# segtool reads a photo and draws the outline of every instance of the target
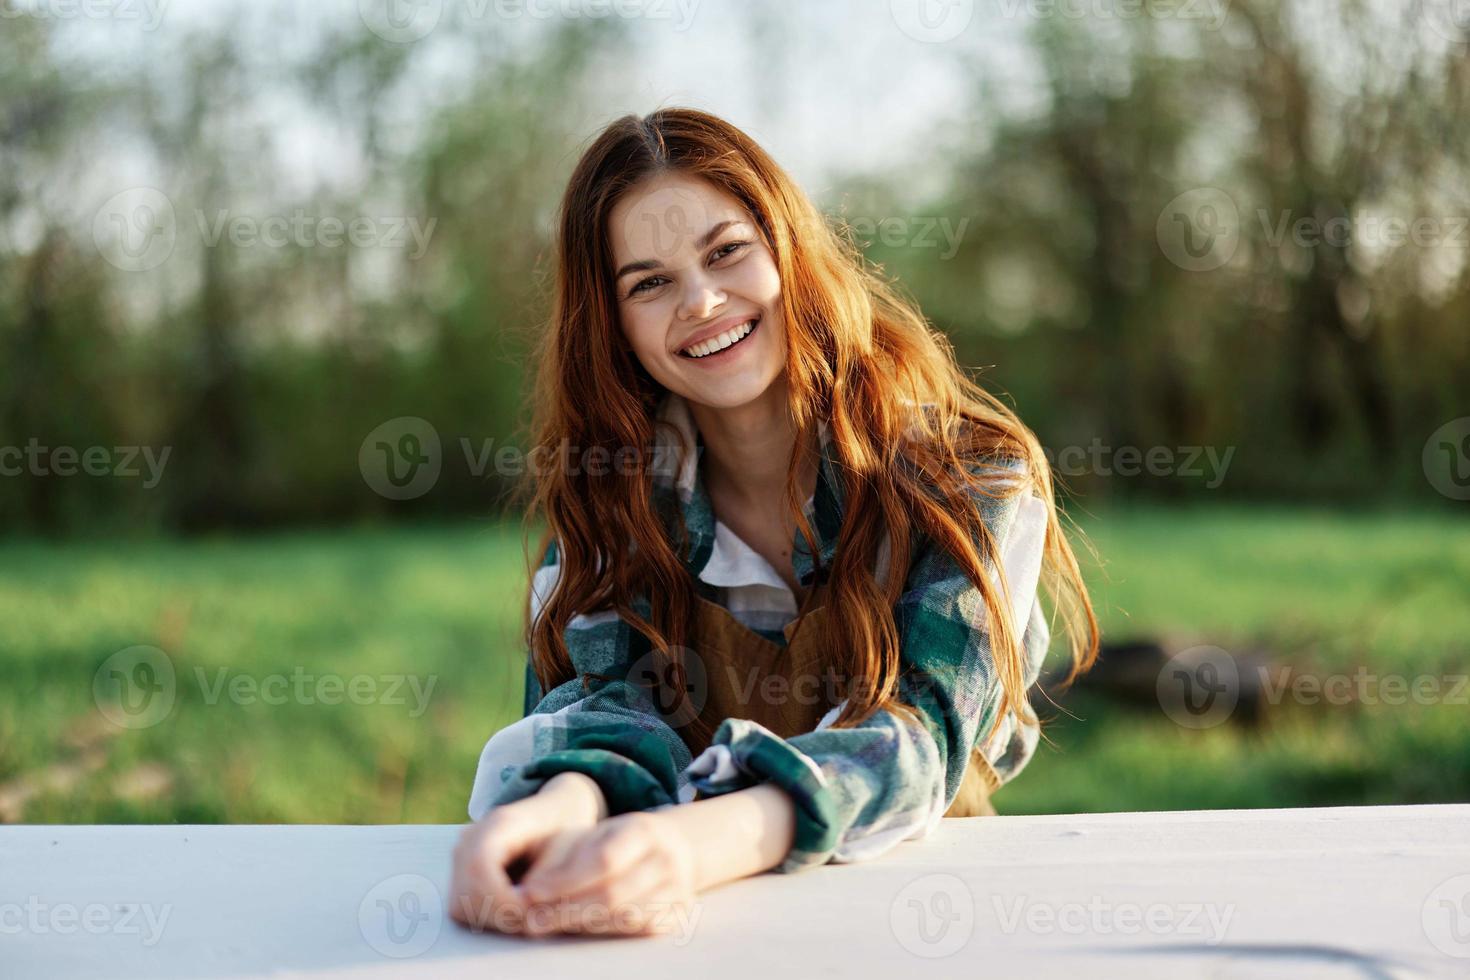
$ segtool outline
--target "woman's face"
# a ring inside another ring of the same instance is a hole
[[[692,402],[715,408],[732,408],[751,403],[767,392],[785,369],[786,339],[781,307],[781,283],[772,253],[766,246],[753,219],[738,200],[705,180],[675,172],[648,179],[625,192],[611,212],[609,229],[615,290],[622,332],[642,365],[657,382]]]

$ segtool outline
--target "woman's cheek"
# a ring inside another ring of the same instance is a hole
[[[658,353],[660,338],[654,336],[654,329],[646,317],[624,314],[624,336],[636,356],[647,367],[652,356]]]

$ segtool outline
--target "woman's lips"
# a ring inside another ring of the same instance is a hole
[[[722,361],[728,359],[728,357],[736,347],[740,347],[759,331],[763,317],[750,317],[753,322],[749,332],[729,346],[702,356],[695,356],[679,351],[679,357],[685,360],[690,360],[700,364],[716,360]]]

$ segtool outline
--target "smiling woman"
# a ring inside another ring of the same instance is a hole
[[[557,300],[539,364],[536,444],[628,448],[671,464],[612,472],[553,466],[536,473],[530,512],[549,526],[528,601],[525,717],[488,740],[470,798],[471,824],[456,851],[451,914],[471,926],[531,932],[656,930],[656,911],[733,877],[876,857],[903,840],[925,836],[943,816],[993,813],[988,797],[1030,761],[1040,728],[1027,700],[1052,636],[1043,596],[1069,632],[1074,677],[1096,658],[1098,628],[1053,500],[1050,468],[1035,437],[1006,406],[962,375],[945,340],[833,230],[779,166],[740,130],[705,112],[670,109],[615,121],[589,147],[571,176],[559,217]]]

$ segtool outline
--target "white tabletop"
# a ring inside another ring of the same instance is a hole
[[[957,976],[1079,977],[1282,976],[1361,977],[1470,976],[1470,804],[946,819],[929,839],[903,843],[877,860],[746,879],[701,894],[694,916],[669,935],[640,938],[555,937],[532,940],[463,930],[443,914],[456,826],[15,826],[0,828],[0,977],[223,977],[249,976],[499,978],[548,977],[724,978]]]

